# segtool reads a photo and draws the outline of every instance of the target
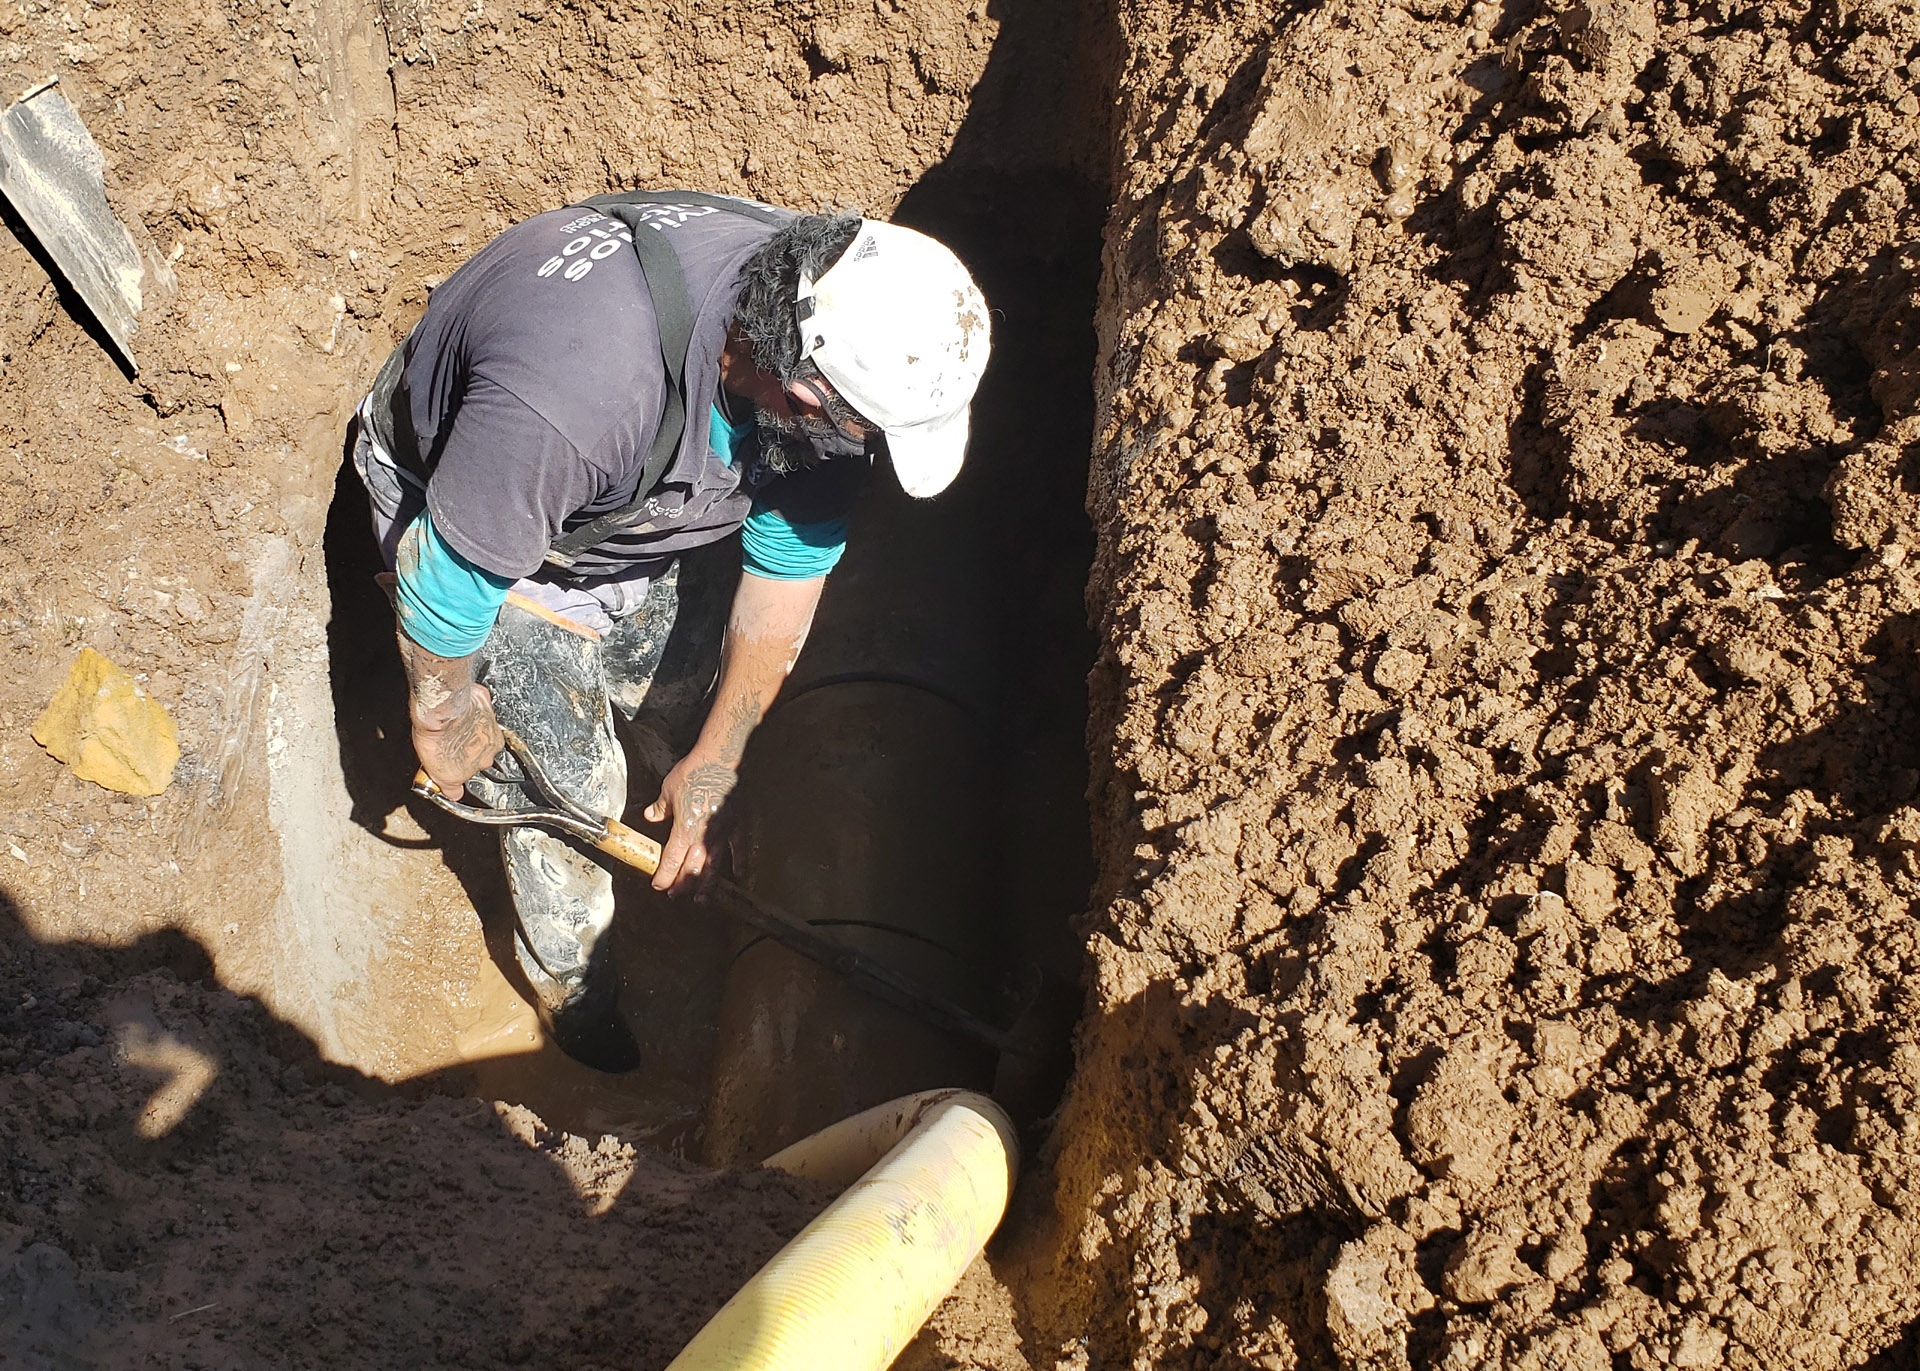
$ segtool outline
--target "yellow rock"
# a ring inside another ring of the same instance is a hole
[[[33,726],[32,737],[57,759],[70,766],[76,775],[118,793],[156,796],[167,787],[179,755],[176,727],[163,706],[148,695],[125,670],[85,647],[65,681]]]

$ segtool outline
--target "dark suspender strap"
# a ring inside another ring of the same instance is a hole
[[[581,202],[625,223],[630,232],[652,302],[668,383],[661,421],[631,502],[562,535],[547,553],[545,562],[563,568],[572,568],[579,556],[613,534],[639,523],[652,493],[679,448],[692,407],[686,391],[686,364],[694,326],[690,295],[679,259],[660,231],[652,226],[642,207],[661,204],[696,205],[772,224],[784,223],[783,215],[751,203],[698,192],[642,191],[597,196]]]
[[[693,328],[692,309],[683,272],[676,255],[657,231],[645,226],[645,222],[611,210],[610,216],[624,220],[630,229],[652,302],[667,379],[667,393],[661,420],[631,502],[558,537],[544,559],[548,564],[570,569],[582,553],[639,520],[649,496],[672,461],[684,434],[688,409],[685,387],[685,365]]]
[[[371,435],[397,466],[406,471],[424,486],[430,478],[431,471],[420,446],[413,424],[410,406],[400,402],[399,389],[404,375],[409,334],[390,350],[370,389],[365,409]]]

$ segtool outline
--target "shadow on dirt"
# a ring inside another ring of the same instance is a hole
[[[543,1364],[661,1366],[759,1264],[816,1211],[826,1196],[769,1172],[724,1177],[650,1157],[634,1172],[628,1152],[546,1132],[527,1114],[444,1093],[461,1082],[426,1076],[394,1089],[322,1059],[311,1042],[253,999],[219,988],[207,952],[186,935],[166,931],[118,948],[34,942],[7,894],[0,895],[0,1259],[0,1343],[22,1367],[493,1366],[534,1359]]]
[[[893,217],[945,240],[968,262],[993,308],[994,358],[976,403],[969,462],[990,617],[985,721],[997,742],[995,808],[988,834],[996,864],[995,913],[1010,963],[1038,964],[1083,1014],[1083,954],[1072,925],[1087,910],[1094,865],[1088,808],[1087,691],[1096,650],[1083,602],[1095,540],[1084,508],[1094,420],[1095,315],[1109,187],[1105,184],[1109,112],[1124,53],[1110,12],[1095,4],[995,0],[988,13],[1001,24],[994,48],[948,155],[907,193]],[[1023,1242],[1050,1224],[1052,1178],[1043,1164],[1026,1167],[1002,1236],[987,1254],[1010,1288],[1021,1349],[1038,1364],[1048,1343],[1025,1271]],[[1021,1124],[1034,1125],[1059,1099],[1071,1067],[1062,1012],[1060,1052],[1021,1093],[1036,1105]],[[910,1352],[901,1366],[951,1364]]]
[[[1920,1322],[1908,1325],[1902,1336],[1893,1344],[1860,1365],[1859,1371],[1906,1371],[1920,1361]]]
[[[1898,250],[1887,248],[1823,289],[1793,326],[1734,350],[1719,369],[1700,378],[1691,394],[1662,394],[1644,384],[1569,424],[1550,422],[1544,402],[1554,385],[1556,368],[1578,357],[1572,350],[1536,362],[1526,381],[1527,402],[1509,428],[1513,486],[1534,516],[1547,522],[1565,515],[1584,522],[1598,535],[1624,543],[1697,540],[1701,547],[1734,561],[1764,560],[1774,565],[1781,584],[1817,585],[1851,568],[1853,555],[1835,543],[1826,486],[1842,459],[1876,437],[1884,422],[1872,381],[1877,361],[1900,355],[1898,302],[1910,288],[1907,264]],[[1647,325],[1652,280],[1642,269],[1592,306],[1589,328],[1636,316]],[[1583,471],[1577,429],[1589,445],[1611,423],[1607,456],[1617,471]],[[1685,338],[1667,338],[1657,354],[1684,356]]]

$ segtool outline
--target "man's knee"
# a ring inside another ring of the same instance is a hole
[[[503,831],[501,848],[517,919],[520,957],[525,970],[543,996],[562,998],[586,977],[600,941],[612,924],[615,906],[610,876],[601,866],[554,835],[532,828]]]
[[[649,584],[644,602],[638,612],[616,621],[611,631],[603,637],[601,647],[609,698],[623,717],[631,721],[648,703],[676,624],[679,607],[678,588],[680,565],[677,561]]]
[[[704,718],[704,704],[716,678],[727,618],[739,572],[738,546],[728,541],[684,553],[664,581],[672,594],[670,613],[649,627],[635,626],[634,641],[645,640],[647,649],[655,655],[643,689],[630,709],[622,702],[622,714],[635,726],[636,734],[656,740],[661,750],[672,753],[659,774],[690,747]]]
[[[479,677],[492,693],[496,718],[531,750],[552,782],[565,790],[568,799],[601,813],[616,814],[625,806],[626,763],[612,732],[600,643],[510,602],[503,609],[483,650]]]

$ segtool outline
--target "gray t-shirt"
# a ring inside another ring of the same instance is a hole
[[[667,384],[650,295],[626,225],[589,207],[541,213],[502,232],[433,292],[425,315],[404,344],[404,366],[380,430],[397,460],[427,478],[427,503],[437,531],[463,557],[498,576],[534,576],[558,534],[632,502],[664,408]],[[695,321],[687,365],[690,418],[673,461],[650,495],[642,521],[579,557],[571,579],[656,571],[678,552],[718,540],[740,526],[754,504],[790,510],[794,522],[836,517],[850,506],[866,463],[839,461],[770,480],[750,464],[740,470],[709,449],[706,403],[718,391],[718,359],[739,296],[739,268],[778,227],[703,205],[660,204],[643,209],[682,262]]]

